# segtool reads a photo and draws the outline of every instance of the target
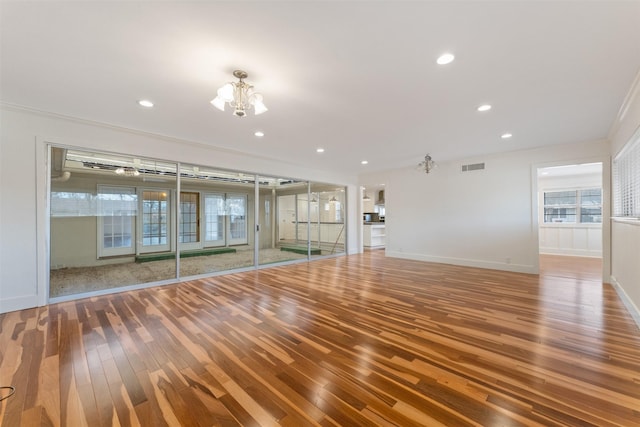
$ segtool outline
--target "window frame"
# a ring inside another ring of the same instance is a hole
[[[542,226],[557,226],[564,227],[587,226],[599,227],[602,226],[603,206],[603,187],[596,187],[590,186],[588,187],[582,187],[564,188],[541,190],[541,218],[540,222]],[[550,205],[544,204],[548,194],[553,193],[567,193],[571,192],[575,193],[575,203],[564,205],[557,205],[558,208],[571,208],[575,210],[575,221],[569,222],[559,221],[561,222],[546,221],[546,209],[556,207],[556,205]],[[600,222],[582,222],[582,209],[584,207],[582,200],[582,193],[589,190],[600,190],[600,202],[597,206],[600,210]]]

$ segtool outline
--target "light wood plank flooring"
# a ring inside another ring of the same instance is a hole
[[[540,276],[475,269],[387,258],[381,250],[363,254],[217,277],[172,285],[81,300],[0,315],[0,385],[15,385],[16,393],[0,403],[1,426],[303,426],[307,425],[448,426],[640,426],[640,332],[611,286],[601,284],[599,278],[574,276],[546,262]]]

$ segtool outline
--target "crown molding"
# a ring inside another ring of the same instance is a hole
[[[628,111],[632,103],[636,97],[640,95],[640,70],[638,70],[633,82],[622,103],[619,109],[615,119],[610,128],[608,134],[607,139],[611,140],[615,134],[618,130],[621,124],[625,118]]]
[[[36,109],[31,107],[0,101],[0,109],[27,113],[37,115],[43,117],[63,120],[77,124],[93,126],[116,131],[128,133],[150,138],[160,139],[165,141],[209,150],[213,150],[239,156],[245,156],[268,161],[295,165],[295,163],[283,161],[279,159],[266,156],[261,156],[242,151],[197,141],[187,140],[170,136],[107,123],[73,116],[66,115],[49,111]]]

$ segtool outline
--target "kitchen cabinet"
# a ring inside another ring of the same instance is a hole
[[[381,248],[385,246],[386,235],[385,234],[385,224],[364,224],[363,229],[363,246],[369,248]]]

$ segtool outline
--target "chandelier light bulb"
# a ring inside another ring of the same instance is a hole
[[[436,62],[440,65],[445,65],[451,63],[455,58],[455,56],[453,54],[449,53],[445,53],[439,57],[438,58]]]
[[[217,108],[222,111],[224,111],[225,103],[218,95],[217,97],[212,100],[211,103],[211,104]]]

